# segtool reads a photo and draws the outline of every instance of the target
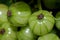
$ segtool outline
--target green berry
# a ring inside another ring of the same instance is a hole
[[[59,40],[59,37],[55,34],[51,33],[46,35],[45,35],[38,38],[38,40]]]
[[[22,28],[17,34],[18,40],[34,40],[34,35],[31,31],[30,28],[26,27],[28,28]]]
[[[12,29],[9,23],[5,23],[1,25],[0,30],[0,40],[16,40],[16,35],[14,31]]]
[[[60,13],[59,11],[56,15],[56,26],[60,31]]]
[[[31,10],[28,4],[27,4],[23,2],[16,2],[18,3],[12,4],[9,8],[10,16],[9,17],[9,21],[15,26],[26,26],[29,18],[31,14]],[[9,13],[8,12],[8,14],[9,14]]]
[[[44,35],[51,31],[53,28],[55,21],[53,15],[49,12],[44,10],[40,10],[32,14],[29,20],[29,24],[30,28],[34,34],[39,35]]]
[[[8,7],[6,5],[2,4],[0,4],[0,24],[1,24],[8,21],[7,19],[7,15]]]

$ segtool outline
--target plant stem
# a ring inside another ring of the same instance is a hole
[[[42,0],[37,0],[37,2],[39,10],[42,10],[41,1]]]

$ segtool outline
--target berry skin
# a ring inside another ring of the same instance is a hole
[[[25,27],[27,28],[22,28],[17,34],[18,40],[34,40],[35,39],[34,35],[30,29],[29,27]]]
[[[60,29],[60,12],[58,12],[55,17],[56,17],[56,26],[59,31]]]
[[[16,40],[16,35],[14,31],[12,29],[9,23],[5,23],[1,25],[0,30],[0,40]]]
[[[2,24],[9,21],[7,19],[7,15],[8,7],[6,5],[2,4],[0,4],[0,24]]]
[[[53,28],[55,21],[55,20],[51,13],[47,11],[43,10],[40,10],[32,14],[29,20],[29,24],[30,28],[35,35],[44,35],[50,32]]]
[[[59,40],[59,37],[55,34],[51,33],[46,35],[45,35],[38,38],[38,40]]]
[[[31,14],[31,9],[30,8],[26,3],[22,2],[18,2],[14,4],[13,4],[9,7],[9,11],[11,14],[10,15],[12,16],[9,16],[9,21],[15,26],[21,26],[19,27],[24,26],[26,26],[29,18]]]

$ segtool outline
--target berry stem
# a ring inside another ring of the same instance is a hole
[[[12,11],[8,10],[7,15],[9,18],[11,16],[11,12]]]
[[[39,20],[44,18],[44,16],[45,15],[41,14],[37,16],[39,17],[38,18]]]
[[[1,29],[0,32],[0,34],[4,34],[5,33],[5,29]]]

